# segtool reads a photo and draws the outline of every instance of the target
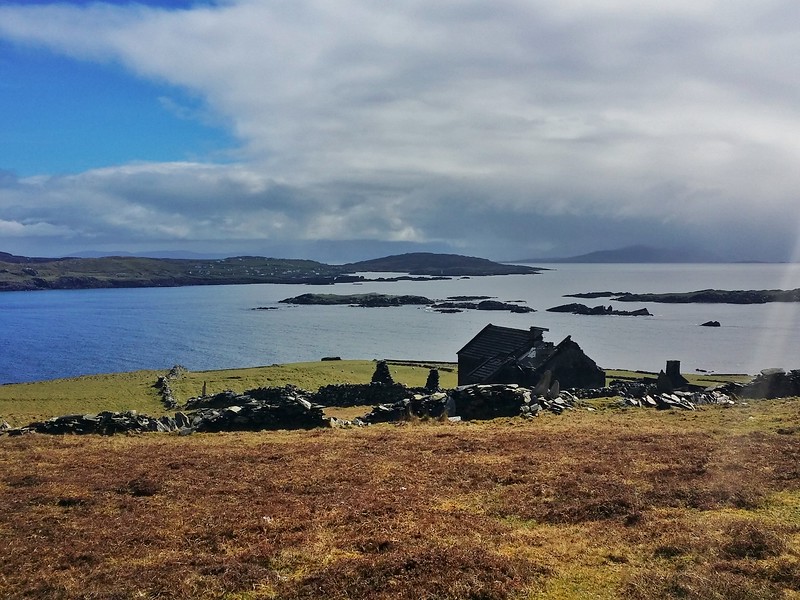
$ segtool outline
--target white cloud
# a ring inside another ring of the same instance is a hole
[[[378,4],[360,0],[275,2],[243,0],[173,12],[134,5],[8,6],[0,8],[0,36],[45,47],[82,59],[119,62],[136,74],[186,87],[199,95],[231,125],[245,152],[239,165],[149,164],[127,166],[42,182],[43,203],[62,215],[56,200],[67,193],[99,214],[82,227],[64,219],[71,231],[113,230],[182,238],[262,236],[312,238],[372,237],[416,241],[448,239],[463,244],[470,229],[492,226],[512,228],[521,220],[569,217],[607,219],[610,227],[633,218],[682,227],[713,227],[764,216],[799,216],[795,193],[800,187],[800,93],[798,9],[790,0],[659,2],[565,0],[561,2],[502,0],[495,3],[404,0]],[[543,247],[558,240],[526,240],[520,232],[517,244]]]
[[[44,222],[30,222],[26,223],[22,222],[5,220],[0,219],[0,235],[11,237],[57,237],[69,236],[72,232],[67,228],[63,226],[58,226]]]

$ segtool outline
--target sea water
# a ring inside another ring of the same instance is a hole
[[[655,371],[664,368],[666,360],[681,360],[683,372],[698,370],[729,373],[755,373],[767,367],[800,368],[800,303],[773,303],[756,305],[620,303],[605,298],[585,299],[564,298],[565,294],[596,291],[629,292],[683,292],[704,289],[794,289],[800,287],[800,264],[557,264],[537,275],[460,278],[440,281],[337,284],[332,286],[252,285],[0,293],[0,383],[32,381],[94,373],[152,369],[168,370],[175,363],[196,370],[245,367],[297,361],[315,361],[326,355],[357,359],[379,358],[456,361],[456,352],[488,323],[518,328],[547,327],[546,339],[557,343],[569,335],[602,367]],[[347,306],[293,306],[280,303],[280,299],[305,293],[355,293],[420,294],[436,300],[458,295],[490,296],[502,301],[522,301],[538,312],[525,314],[478,311],[444,315],[423,307],[359,308]],[[626,311],[646,307],[653,317],[587,316],[545,312],[547,308],[570,302],[610,305]],[[709,319],[721,322],[719,329],[698,326]]]

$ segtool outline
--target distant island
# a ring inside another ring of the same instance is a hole
[[[413,253],[392,256],[342,265],[331,265],[315,261],[244,256],[216,260],[128,257],[77,258],[73,257],[59,258],[24,257],[0,252],[0,291],[23,291],[57,289],[123,288],[266,283],[297,284],[327,284],[372,281],[358,273],[379,272],[408,274],[400,277],[380,278],[384,281],[439,279],[445,277],[484,276],[518,274],[535,274],[543,270],[535,267],[497,263],[486,259],[451,254]]]
[[[589,298],[596,298],[607,297],[616,301],[625,302],[687,303],[761,304],[775,302],[800,302],[800,288],[791,290],[728,290],[708,289],[689,292],[669,293],[594,292],[571,294],[565,295],[566,297]]]
[[[391,295],[375,293],[355,294],[320,294],[308,293],[278,301],[284,304],[307,305],[350,305],[362,307],[386,307],[410,305],[430,305],[433,301],[426,297],[414,295]]]
[[[800,288],[792,290],[737,290],[733,291],[709,289],[683,293],[663,293],[625,294],[615,298],[617,301],[628,302],[688,303],[716,303],[739,304],[761,304],[773,302],[800,302]]]
[[[614,309],[610,306],[602,306],[588,307],[587,305],[575,303],[571,303],[554,307],[547,309],[547,312],[564,313],[579,315],[602,316],[614,315],[615,316],[653,316],[646,308],[639,309],[632,311],[627,311]]]
[[[534,274],[547,269],[513,264],[506,264],[494,262],[487,259],[450,254],[441,254],[420,252],[391,256],[342,265],[349,272],[387,272],[406,273],[410,275],[441,276],[449,276],[454,277],[523,274]]]
[[[326,294],[308,293],[294,297],[283,299],[278,303],[298,305],[347,305],[361,307],[391,307],[409,305],[425,305],[437,312],[446,313],[462,312],[464,310],[507,311],[515,313],[525,313],[536,312],[532,308],[518,304],[499,301],[482,297],[451,297],[441,303],[423,296],[411,295],[391,295],[376,293],[352,294]],[[258,307],[253,310],[265,310],[270,307]]]

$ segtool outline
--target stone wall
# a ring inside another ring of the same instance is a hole
[[[791,397],[800,396],[800,369],[792,370],[787,373],[782,369],[765,369],[748,384],[744,386],[741,392],[742,396],[748,398],[768,398]]]
[[[411,388],[399,383],[387,384],[369,383],[371,384],[335,384],[323,386],[312,396],[313,402],[325,406],[349,407],[354,406],[388,404],[394,403],[426,391],[424,388]]]

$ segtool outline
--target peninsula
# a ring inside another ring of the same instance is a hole
[[[591,292],[565,295],[566,297],[587,298],[596,298],[607,297],[620,302],[690,303],[758,304],[777,302],[800,302],[800,288],[791,290],[728,290],[708,289],[689,292],[671,293],[641,293],[619,292]]]
[[[412,253],[341,265],[332,265],[310,260],[289,259],[242,256],[216,260],[128,257],[117,256],[97,258],[32,258],[0,252],[0,291],[17,291],[61,289],[123,288],[266,283],[297,284],[329,284],[370,280],[359,274],[368,272],[405,273],[409,277],[414,276],[431,278],[520,274],[534,274],[543,270],[534,267],[502,264],[480,258],[449,254]]]

